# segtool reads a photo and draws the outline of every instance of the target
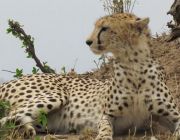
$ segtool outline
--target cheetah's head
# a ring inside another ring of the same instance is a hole
[[[151,35],[148,28],[149,18],[145,18],[143,19],[139,18],[132,14],[123,13],[119,13],[100,18],[95,24],[95,26],[94,30],[91,35],[86,42],[90,47],[91,50],[96,54],[102,54],[107,53],[109,52],[114,54],[115,55],[120,53],[121,55],[123,52],[127,52],[128,49],[132,49],[132,47],[137,46],[138,46],[141,41],[142,43],[142,40],[146,40],[147,36]]]

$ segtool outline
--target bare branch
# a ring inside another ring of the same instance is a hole
[[[16,72],[8,70],[2,70],[2,71],[10,73],[14,73],[12,74],[16,73]]]
[[[35,52],[34,43],[34,39],[29,35],[27,35],[18,22],[17,22],[10,20],[9,21],[9,28],[7,30],[8,33],[11,33],[18,38],[23,42],[23,47],[27,48],[26,49],[26,53],[27,53],[29,58],[33,58],[36,63],[36,66],[44,73],[55,73],[55,71],[49,67],[49,66],[45,64],[47,63],[41,63],[40,59],[37,56]]]
[[[171,33],[169,39],[167,41],[169,42],[174,40],[180,37],[180,0],[175,0],[170,9],[167,13],[167,14],[171,14],[173,17],[174,23],[171,22],[173,21],[168,22],[167,24],[168,28],[172,29],[171,30]]]

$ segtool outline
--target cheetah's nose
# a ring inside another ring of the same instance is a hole
[[[93,42],[94,41],[88,40],[87,39],[86,43],[89,47]]]

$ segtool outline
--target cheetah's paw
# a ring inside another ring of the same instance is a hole
[[[7,121],[7,117],[3,117],[5,118],[0,119],[0,127],[3,127]]]
[[[25,135],[28,137],[34,137],[36,134],[36,132],[33,126],[29,125],[26,125],[25,128]]]

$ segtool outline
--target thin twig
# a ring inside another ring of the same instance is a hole
[[[136,2],[136,0],[134,0],[133,5],[132,3],[131,14],[133,10]]]
[[[77,59],[76,57],[75,62],[73,67],[74,71],[77,64],[78,58]]]
[[[12,74],[17,73],[9,70],[2,70],[2,71],[10,73],[14,73]]]

